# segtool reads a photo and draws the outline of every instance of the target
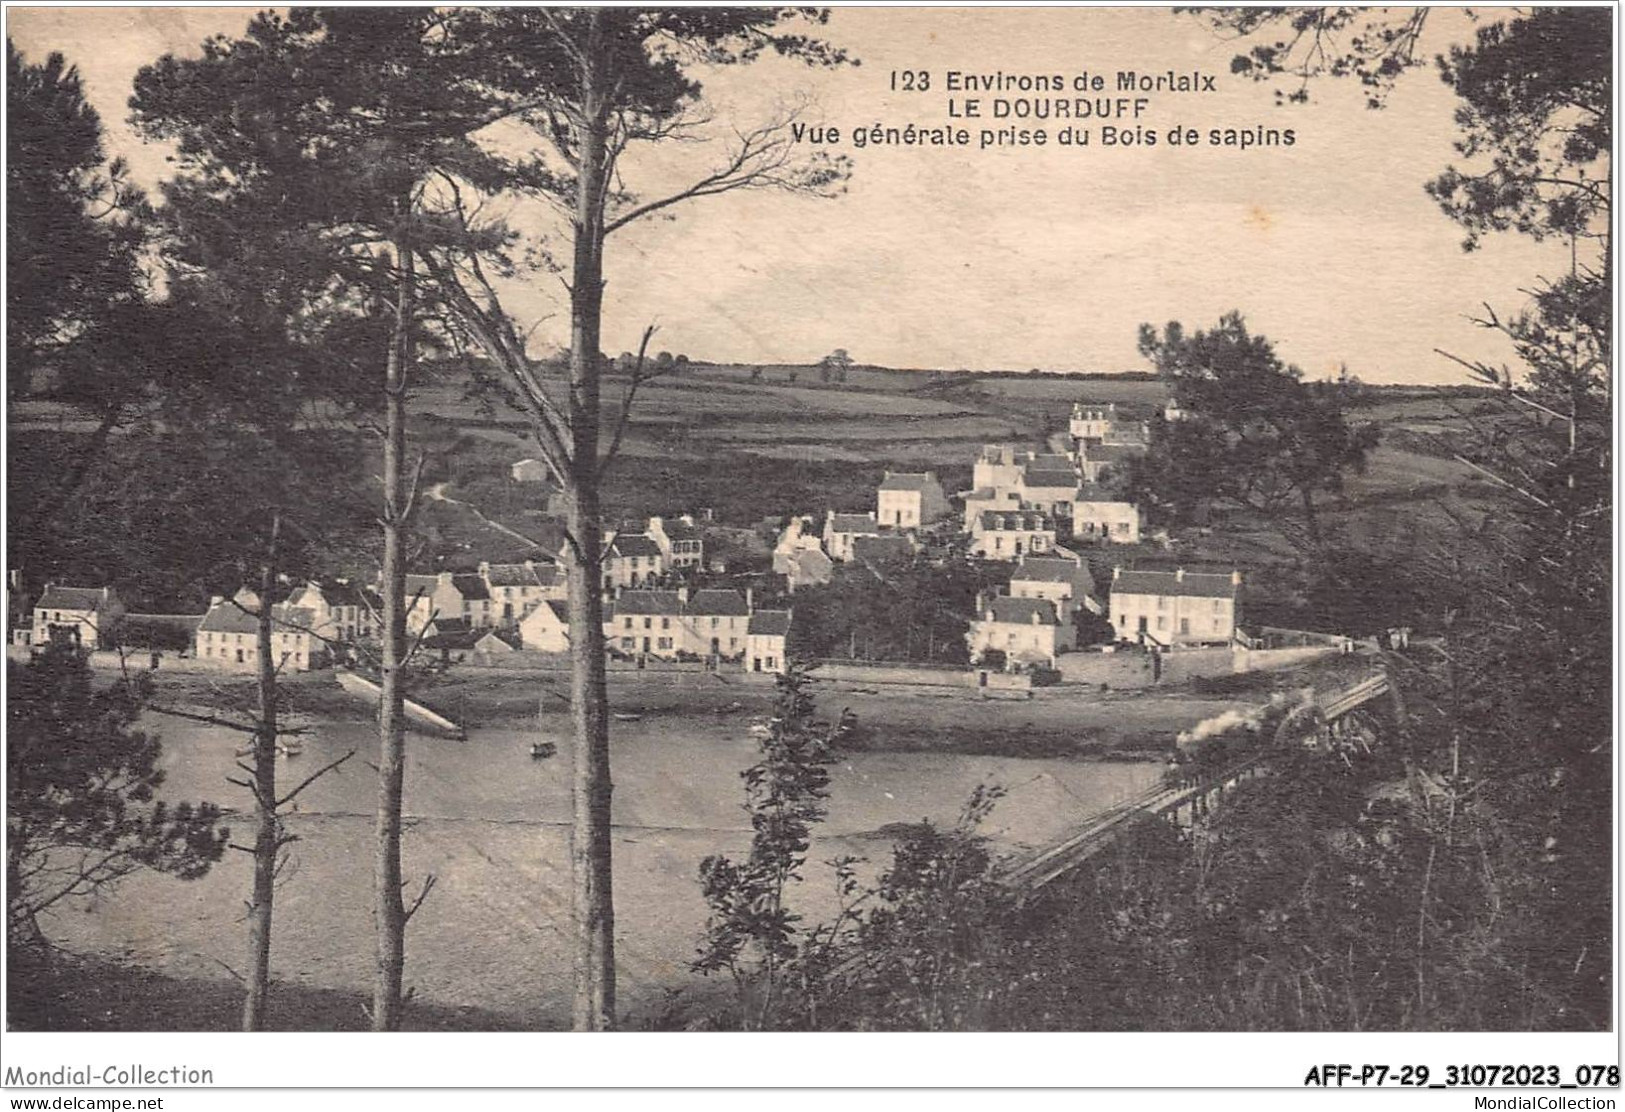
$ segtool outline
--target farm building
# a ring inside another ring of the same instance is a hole
[[[838,513],[829,510],[823,533],[824,547],[827,555],[834,561],[842,562],[852,559],[853,541],[860,536],[880,536],[879,522],[874,513]]]

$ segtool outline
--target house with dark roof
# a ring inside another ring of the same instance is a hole
[[[666,567],[676,569],[704,566],[704,535],[692,516],[685,514],[675,518],[669,519],[659,516],[649,517],[645,535],[654,541],[661,551]]]
[[[1122,498],[1104,486],[1094,483],[1083,483],[1077,491],[1071,509],[1071,529],[1074,538],[1102,543],[1136,544],[1140,541],[1143,516],[1138,505]]]
[[[1223,573],[1126,569],[1114,566],[1111,587],[1110,618],[1119,638],[1157,646],[1228,644],[1233,640],[1239,618],[1242,573],[1238,570]]]
[[[775,573],[785,576],[789,592],[794,592],[797,588],[829,582],[833,575],[833,563],[824,551],[822,538],[814,532],[812,519],[793,515],[780,534],[772,553],[772,568]]]
[[[916,529],[932,524],[950,515],[951,508],[941,485],[933,472],[908,473],[887,471],[877,490],[877,521],[880,526],[904,529]]]
[[[92,651],[115,646],[126,607],[112,587],[75,587],[47,583],[34,607],[31,640],[33,645],[43,645],[51,641],[64,641]]]
[[[622,652],[671,657],[681,653],[738,660],[743,654],[751,607],[751,593],[727,589],[703,589],[690,593],[686,587],[673,590],[622,590],[616,597],[605,623],[608,644]]]
[[[493,625],[499,628],[511,630],[517,627],[524,616],[546,599],[563,600],[566,596],[566,574],[556,563],[527,560],[521,563],[497,564],[482,562],[479,566],[479,574],[487,588]]]
[[[1063,457],[1043,457],[1046,462],[1031,462],[1023,468],[1018,493],[1021,508],[1039,511],[1059,521],[1070,518],[1072,507],[1080,482],[1080,475],[1071,462]],[[1059,466],[1053,461],[1058,458],[1065,465]]]
[[[784,672],[787,667],[787,640],[793,611],[787,610],[756,610],[750,616],[747,629],[745,661],[747,669],[753,672]]]
[[[989,560],[1014,561],[1025,555],[1046,553],[1054,548],[1056,541],[1056,526],[1053,518],[1040,512],[1024,510],[989,510],[980,514],[973,524],[971,550],[976,555]]]
[[[1056,602],[1041,598],[999,596],[979,599],[976,617],[970,623],[966,638],[973,661],[982,662],[992,650],[1003,654],[1006,670],[1027,666],[1054,667],[1058,654],[1075,646],[1075,633],[1071,622],[1064,619]]]
[[[197,661],[224,671],[255,672],[259,666],[259,595],[244,587],[232,599],[216,596],[197,627],[194,644],[194,654]],[[284,602],[271,605],[271,639],[272,665],[280,671],[293,672],[306,671],[326,666],[331,658],[329,643],[316,633],[317,615],[313,610]]]
[[[381,602],[347,580],[340,579],[327,582],[310,581],[295,589],[286,601],[289,606],[310,611],[313,616],[312,628],[317,635],[328,642],[349,643],[370,639],[377,631]]]
[[[489,587],[481,574],[443,571],[433,574],[407,574],[406,582],[407,629],[414,634],[421,632],[430,622],[458,618],[465,619],[471,629],[491,628],[496,624]]]
[[[617,532],[608,539],[601,562],[603,586],[606,593],[621,589],[646,587],[662,579],[666,571],[665,559],[659,544],[647,535],[627,532]]]
[[[824,550],[833,561],[844,562],[852,559],[852,542],[859,536],[880,536],[879,521],[874,513],[838,513],[832,510],[827,513],[823,534]]]
[[[1087,564],[1078,556],[1058,547],[1052,556],[1023,556],[1012,574],[1008,590],[1012,597],[1046,600],[1056,604],[1061,622],[1069,623],[1079,610],[1088,610],[1099,615],[1103,611],[1095,596],[1096,586]]]

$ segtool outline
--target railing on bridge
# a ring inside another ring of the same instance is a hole
[[[1176,813],[1189,806],[1194,812],[1204,808],[1210,798],[1250,775],[1279,749],[1264,749],[1252,753],[1224,769],[1193,784],[1174,786],[1158,785],[1090,817],[1084,827],[1060,842],[1017,859],[1004,868],[1000,880],[1024,897],[1081,865],[1113,842],[1138,817]],[[1330,723],[1391,690],[1386,673],[1379,673],[1323,698],[1315,696],[1322,720]]]

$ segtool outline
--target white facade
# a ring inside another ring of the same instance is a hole
[[[943,489],[933,473],[891,473],[887,472],[877,491],[877,521],[880,526],[907,529],[916,529],[940,520],[949,515],[950,507]]]
[[[1120,640],[1140,640],[1163,646],[1230,643],[1235,634],[1241,573],[1219,574],[1115,569],[1110,604],[1110,620]]]
[[[1081,499],[1074,502],[1071,509],[1072,534],[1079,539],[1113,543],[1134,544],[1139,542],[1141,535],[1141,514],[1138,506],[1132,503],[1113,500]]]
[[[1053,519],[1039,513],[1023,511],[1007,512],[989,511],[983,513],[973,525],[971,551],[986,560],[1014,561],[1028,554],[1043,554],[1055,549],[1056,535]]]

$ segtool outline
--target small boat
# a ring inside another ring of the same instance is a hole
[[[303,750],[303,741],[296,739],[290,739],[278,745],[278,755],[286,757],[295,757],[301,755]]]
[[[551,742],[532,742],[529,747],[530,755],[533,759],[543,759],[551,757],[556,754],[556,744]]]
[[[629,722],[641,721],[642,717],[641,713],[621,712],[612,713],[613,718],[618,721]]]

